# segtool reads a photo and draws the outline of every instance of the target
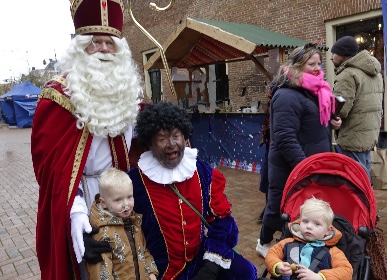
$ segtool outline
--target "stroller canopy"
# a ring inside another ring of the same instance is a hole
[[[360,226],[365,226],[369,229],[374,229],[376,221],[376,199],[368,175],[362,166],[352,159],[341,154],[328,152],[314,155],[305,159],[294,168],[287,180],[283,194],[281,204],[281,213],[289,214],[291,222],[300,216],[300,207],[306,199],[314,196],[330,203],[332,208],[335,213],[347,219],[352,224],[357,234]]]

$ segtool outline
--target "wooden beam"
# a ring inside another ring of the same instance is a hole
[[[251,55],[247,55],[246,57],[252,60],[258,68],[263,74],[270,82],[274,79],[273,78],[270,74],[264,67],[257,59],[255,56]]]

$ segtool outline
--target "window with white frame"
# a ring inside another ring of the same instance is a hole
[[[383,23],[382,10],[379,9],[360,14],[356,14],[351,16],[330,20],[325,22],[326,32],[326,43],[327,47],[331,48],[335,41],[344,36],[352,36],[357,40],[360,50],[367,50],[378,59],[381,65],[382,66],[385,84],[387,80],[385,65],[385,51],[383,31]],[[331,52],[329,50],[326,57],[327,62],[326,66],[327,70],[327,79],[330,84],[333,85],[334,79],[334,68],[333,64],[330,60],[331,56]],[[386,132],[387,114],[384,112],[382,122],[382,129]],[[387,103],[386,86],[385,89],[382,106],[383,106],[383,112],[387,107]]]

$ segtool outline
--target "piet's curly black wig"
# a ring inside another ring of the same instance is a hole
[[[137,139],[139,144],[145,147],[149,147],[151,143],[152,136],[161,130],[171,131],[176,128],[180,130],[184,135],[185,139],[188,139],[192,130],[192,125],[186,114],[185,110],[180,107],[169,102],[159,102],[161,103],[146,105],[142,111],[140,111],[137,117],[136,132],[137,130]]]

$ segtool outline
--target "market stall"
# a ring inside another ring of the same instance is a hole
[[[284,60],[288,50],[306,44],[305,41],[255,26],[247,24],[188,18],[183,20],[162,46],[172,74],[178,100],[192,115],[192,120],[194,127],[194,132],[191,140],[192,146],[199,149],[199,157],[213,165],[219,164],[235,168],[258,172],[264,155],[265,146],[259,147],[264,116],[264,110],[259,108],[260,100],[249,100],[248,106],[240,106],[236,99],[245,96],[247,86],[237,96],[228,93],[229,86],[228,81],[230,73],[216,66],[245,61],[251,61],[265,81],[261,89],[263,96],[266,91],[266,87]],[[165,68],[159,50],[145,64],[144,69],[148,70]]]

